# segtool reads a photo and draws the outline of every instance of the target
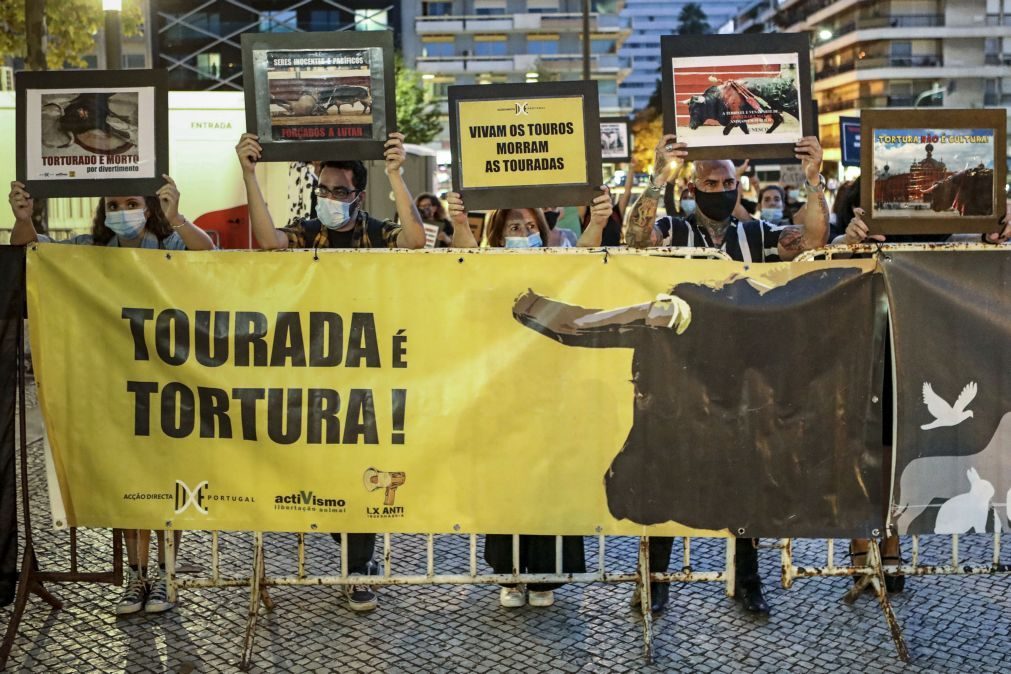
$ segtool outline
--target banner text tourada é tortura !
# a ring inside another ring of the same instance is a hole
[[[184,253],[39,244],[27,250],[30,329],[41,402],[69,526],[290,531],[678,535],[866,535],[883,524],[880,431],[883,286],[872,262],[755,265],[634,255],[353,252]]]

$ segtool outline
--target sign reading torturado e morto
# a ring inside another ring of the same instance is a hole
[[[459,86],[449,88],[450,127],[453,156],[453,188],[461,193],[468,208],[538,207],[589,204],[601,182],[601,154],[599,144],[599,114],[596,82],[555,82],[540,84],[518,84]],[[592,132],[588,143],[588,129]]]

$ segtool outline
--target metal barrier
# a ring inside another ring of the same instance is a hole
[[[869,254],[881,254],[886,255],[890,252],[964,251],[992,251],[1004,248],[1011,250],[1011,245],[1007,244],[998,245],[979,242],[945,242],[941,243],[910,243],[906,244],[896,243],[872,243],[831,245],[803,252],[796,257],[794,261],[799,262],[806,262],[821,259],[831,260],[840,255]]]
[[[597,534],[596,570],[584,573],[563,573],[562,536],[555,536],[555,573],[520,573],[520,534],[512,537],[512,574],[478,573],[478,534],[446,534],[442,537],[468,537],[468,573],[439,573],[435,563],[435,534],[427,534],[425,572],[418,574],[393,574],[395,556],[390,533],[383,534],[382,571],[381,575],[357,575],[348,573],[347,534],[340,534],[340,573],[336,575],[311,575],[306,572],[305,533],[297,533],[297,547],[291,574],[271,577],[265,574],[264,532],[255,532],[251,553],[252,563],[249,576],[228,577],[221,575],[219,545],[221,532],[213,531],[211,535],[211,562],[209,575],[201,578],[180,578],[174,573],[175,561],[174,537],[166,534],[166,570],[170,601],[175,602],[179,589],[237,587],[250,587],[250,603],[240,667],[245,671],[251,667],[260,603],[269,611],[274,605],[266,588],[281,586],[336,586],[357,585],[380,586],[403,585],[469,585],[515,583],[634,583],[636,587],[633,596],[639,599],[643,633],[643,653],[647,663],[652,661],[652,624],[650,582],[724,582],[727,596],[733,596],[734,580],[735,538],[726,538],[725,569],[698,571],[693,568],[691,553],[691,538],[683,537],[682,570],[673,572],[649,574],[648,536],[640,538],[637,562],[633,568],[608,570],[606,560],[607,536]]]

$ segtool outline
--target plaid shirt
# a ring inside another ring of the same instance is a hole
[[[358,210],[352,234],[350,248],[375,248],[379,247],[396,248],[397,242],[402,226],[389,220],[379,220],[370,216],[362,210]],[[289,248],[326,248],[337,247],[331,245],[329,236],[330,232],[318,219],[296,219],[288,226],[280,229],[288,238]]]

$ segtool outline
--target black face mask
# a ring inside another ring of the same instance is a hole
[[[705,192],[701,190],[696,190],[696,209],[712,221],[721,222],[728,219],[733,212],[738,200],[738,192],[736,188],[731,190],[716,192]]]
[[[558,212],[554,212],[548,211],[549,212],[544,212],[544,216],[547,222],[549,229],[553,230],[555,227],[559,216]]]

